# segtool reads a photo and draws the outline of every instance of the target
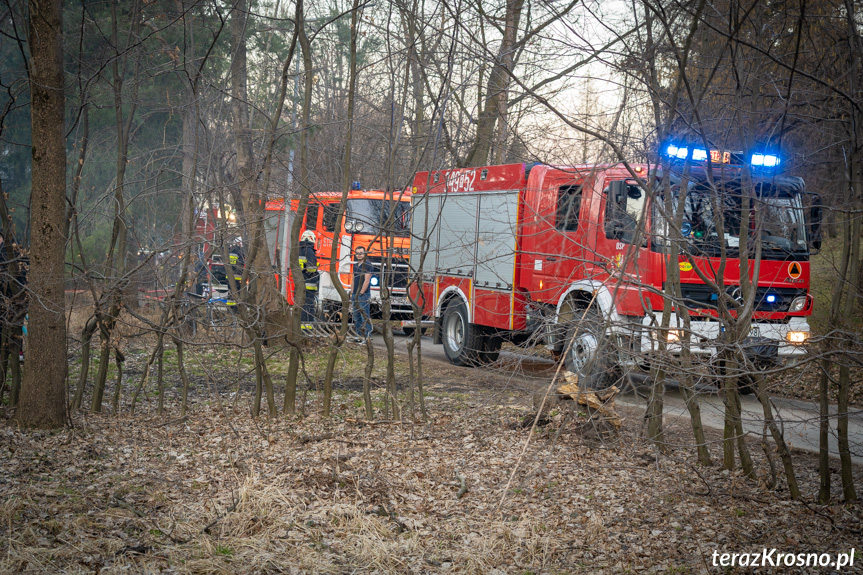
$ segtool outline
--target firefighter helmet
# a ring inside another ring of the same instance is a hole
[[[310,230],[305,230],[307,231],[304,231],[301,237],[301,241],[308,241],[313,243],[317,240],[316,239],[314,232]]]

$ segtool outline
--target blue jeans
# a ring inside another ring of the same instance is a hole
[[[373,330],[370,317],[370,293],[364,294],[354,294],[353,309],[353,320],[355,329],[359,336],[367,338],[371,336]]]

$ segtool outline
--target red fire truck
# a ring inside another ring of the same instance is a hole
[[[406,292],[408,277],[408,257],[410,241],[410,193],[398,191],[363,190],[357,181],[348,193],[346,211],[342,220],[337,264],[341,283],[350,292],[352,281],[352,256],[354,247],[362,245],[367,248],[368,259],[375,269],[371,282],[372,316],[379,316],[381,311],[381,284],[387,280],[390,291],[391,317],[400,319],[414,316]],[[331,250],[335,235],[335,224],[342,194],[337,192],[312,193],[306,209],[300,234],[309,229],[316,235],[316,253],[321,274],[318,303],[320,307],[319,317],[329,317],[341,307],[341,299],[329,276],[331,268]],[[290,253],[291,226],[299,204],[298,200],[291,200],[290,211],[286,213],[284,200],[270,200],[266,206],[266,220],[267,240],[280,288],[289,303],[293,303],[293,283],[290,278],[289,263],[286,256]],[[390,250],[388,222],[392,221],[393,244]],[[392,264],[388,272],[386,262],[391,252]],[[283,283],[280,278],[289,278]]]
[[[691,331],[684,333],[682,319],[672,312],[670,329],[660,330],[669,254],[668,221],[659,185],[664,175],[653,165],[591,165],[564,167],[516,164],[417,173],[412,187],[413,201],[411,266],[419,270],[421,253],[419,238],[429,239],[420,281],[411,285],[411,295],[437,323],[436,343],[442,343],[448,360],[457,365],[471,365],[496,360],[503,341],[542,342],[554,352],[563,353],[567,368],[588,378],[589,385],[601,386],[600,354],[604,345],[616,351],[613,363],[640,361],[665,337],[672,352],[687,337],[693,354],[715,354],[725,331],[719,314],[720,290],[741,302],[740,257],[752,259],[754,252],[739,254],[742,207],[750,201],[750,248],[760,241],[760,266],[749,265],[750,278],[757,268],[750,337],[778,361],[799,358],[805,351],[813,302],[808,290],[810,248],[817,243],[820,216],[812,206],[807,223],[803,180],[774,174],[775,156],[755,154],[755,167],[743,170],[742,155],[672,146],[665,149],[679,163],[667,169],[674,206],[684,196],[678,265],[682,287],[682,302],[692,314]],[[751,176],[752,195],[743,194],[744,171]],[[681,177],[684,160],[688,166],[687,178]]]

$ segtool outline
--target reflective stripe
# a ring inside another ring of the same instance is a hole
[[[316,284],[306,284],[306,290],[316,290],[318,289],[318,285]]]

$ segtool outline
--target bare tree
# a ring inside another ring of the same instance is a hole
[[[67,228],[66,215],[66,156],[64,123],[65,109],[64,99],[62,1],[42,2],[30,1],[30,77],[33,155],[33,185],[32,190],[30,284],[31,295],[29,344],[31,349],[26,358],[20,405],[15,417],[21,424],[30,427],[61,427],[67,419],[65,302],[63,275]]]

